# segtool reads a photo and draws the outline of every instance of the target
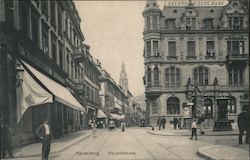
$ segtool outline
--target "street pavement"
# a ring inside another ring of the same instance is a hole
[[[184,132],[188,133],[190,130],[171,130],[172,126],[167,126],[166,130],[160,131],[154,131],[157,132],[172,132],[172,136],[166,136],[155,134],[153,135],[149,133],[152,128],[127,128],[125,132],[121,132],[120,128],[113,131],[109,131],[102,129],[97,131],[97,135],[94,137],[91,131],[82,131],[77,133],[73,133],[57,140],[52,145],[52,151],[50,155],[50,160],[126,160],[181,160],[216,159],[249,159],[249,146],[244,144],[242,145],[238,145],[238,136],[230,134],[222,136],[218,135],[208,136],[198,136],[198,140],[190,140],[188,136],[173,135],[173,133]],[[20,149],[15,152],[15,159],[22,160],[40,160],[41,144],[36,144],[29,145]]]

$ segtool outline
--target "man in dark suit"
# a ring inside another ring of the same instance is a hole
[[[248,144],[249,144],[249,119],[250,121],[249,115],[246,110],[247,109],[243,108],[241,113],[238,115],[238,119],[237,123],[238,121],[239,133],[239,144],[242,144],[242,137],[245,130],[246,132],[245,143]]]
[[[161,120],[162,128],[165,129],[166,120],[163,116]]]
[[[42,160],[48,160],[49,155],[50,151],[50,147],[51,141],[53,138],[50,126],[48,125],[48,121],[47,119],[37,128],[36,133],[41,140],[42,138],[43,143],[42,150]]]

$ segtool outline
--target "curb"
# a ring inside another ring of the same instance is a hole
[[[148,133],[153,135],[166,136],[190,136],[191,134],[192,133],[188,134],[177,134],[169,133],[171,134],[160,133],[156,133],[152,131],[145,131]],[[238,134],[236,133],[222,134],[218,134],[220,133],[216,134],[211,134],[197,135],[200,136],[238,136]]]
[[[198,154],[199,155],[204,158],[208,160],[218,160],[220,159],[212,155],[205,153],[201,150],[203,150],[203,148],[199,148],[197,152]]]
[[[59,153],[67,149],[77,143],[86,138],[90,137],[91,135],[91,133],[86,133],[84,136],[75,142],[74,142],[71,144],[67,145],[63,148],[59,150],[56,150],[52,152],[50,152],[50,154],[54,154]],[[42,155],[40,154],[35,154],[33,155],[28,155],[14,156],[14,158],[18,158],[33,157],[38,157]]]

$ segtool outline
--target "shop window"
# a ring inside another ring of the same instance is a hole
[[[168,97],[167,104],[167,114],[179,114],[180,113],[180,109],[179,100],[177,97],[170,97],[169,99]]]

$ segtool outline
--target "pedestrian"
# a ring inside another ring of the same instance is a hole
[[[0,146],[1,154],[1,158],[5,158],[6,157],[6,153],[7,151],[10,158],[14,158],[12,150],[11,141],[11,134],[10,136],[11,131],[9,130],[11,130],[9,126],[6,124],[5,124],[3,119],[1,117],[0,121],[1,125],[0,135],[1,139],[1,148]]]
[[[91,129],[92,127],[92,119],[89,119],[88,124],[88,129]]]
[[[166,119],[163,117],[162,116],[161,122],[162,128],[165,129]]]
[[[200,120],[200,129],[201,135],[204,135],[205,133],[205,119],[203,115]]]
[[[92,119],[92,127],[91,125],[92,129],[93,137],[96,138],[97,128],[96,129],[97,126],[94,119],[93,121]]]
[[[249,122],[250,118],[249,117],[249,112],[248,114],[246,108],[243,108],[241,113],[238,116],[238,121],[237,119],[239,131],[239,144],[242,144],[242,138],[245,130],[246,133],[245,142],[247,144],[249,144]]]
[[[161,117],[159,117],[157,121],[157,124],[159,128],[160,131],[161,129]]]
[[[195,136],[195,140],[197,140],[197,126],[196,121],[194,118],[193,121],[191,125],[192,135],[191,133],[191,138],[189,139],[193,139],[193,136]]]
[[[177,119],[178,123],[178,128],[181,129],[182,125],[182,118],[180,116],[178,120]]]
[[[175,116],[174,118],[174,129],[176,129],[177,128],[178,120]]]
[[[42,140],[42,160],[48,160],[49,155],[50,151],[51,142],[53,138],[52,134],[51,129],[48,123],[48,119],[46,118],[42,124],[37,128],[36,133],[38,137]]]

